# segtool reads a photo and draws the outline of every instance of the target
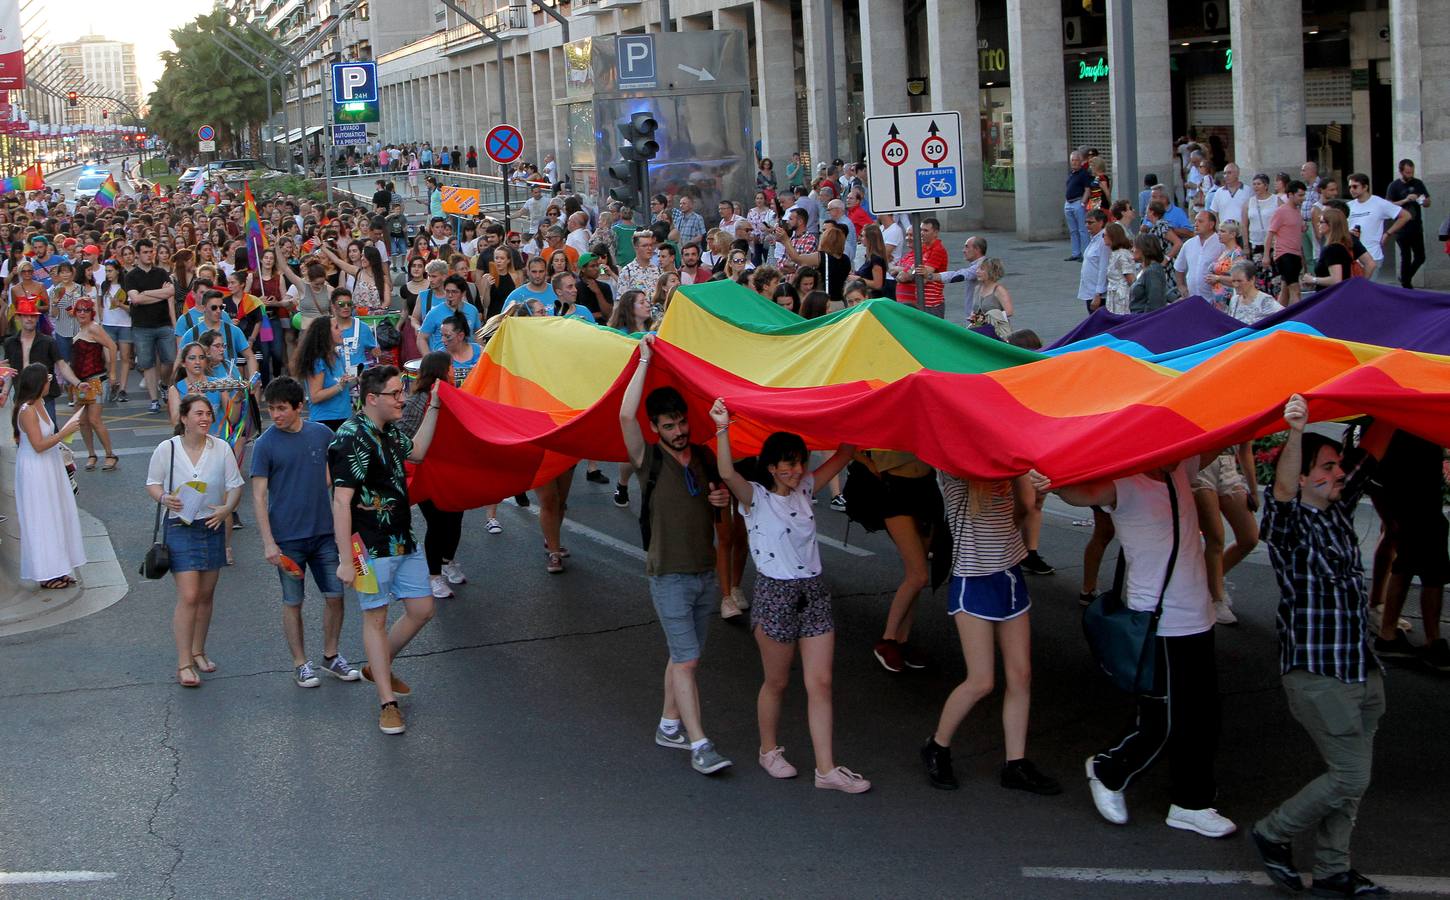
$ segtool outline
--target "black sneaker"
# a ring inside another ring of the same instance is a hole
[[[530,506],[530,501],[527,493],[522,493],[515,495],[514,499],[517,505],[522,508],[526,508]]]
[[[899,645],[902,663],[906,667],[915,670],[922,670],[928,667],[928,658],[914,645],[908,643]]]
[[[938,745],[933,738],[929,738],[919,751],[932,787],[945,790],[955,790],[959,788],[959,783],[953,772],[950,748]]]
[[[1085,608],[1091,605],[1098,595],[1096,591],[1088,591],[1084,592],[1080,592],[1079,599],[1079,606]]]
[[[1350,869],[1327,878],[1315,878],[1312,883],[1311,895],[1323,897],[1354,897],[1386,894],[1390,893],[1388,889],[1378,885],[1355,870]]]
[[[594,470],[586,472],[586,480],[592,483],[603,484],[608,484],[610,479],[602,472],[598,470]]]
[[[129,402],[129,397],[126,390],[120,390],[116,398],[116,402],[122,403]]]
[[[1051,796],[1062,793],[1062,787],[1058,781],[1041,773],[1027,758],[1007,762],[1002,768],[1000,775],[1000,783],[1003,788],[1027,791],[1035,794]]]
[[[1450,642],[1442,638],[1426,644],[1422,651],[1421,659],[1428,666],[1442,672],[1450,672]]]
[[[627,484],[617,483],[613,496],[613,502],[615,506],[622,508],[626,508],[630,505],[629,489]]]
[[[1025,572],[1035,575],[1045,576],[1054,574],[1055,569],[1038,555],[1037,551],[1033,550],[1028,552],[1027,557],[1023,559],[1020,565]]]
[[[843,513],[847,511],[847,504],[844,495],[838,494],[832,498],[829,505],[831,510]]]
[[[1410,659],[1420,658],[1421,653],[1420,649],[1414,646],[1403,632],[1396,630],[1394,637],[1389,640],[1376,637],[1373,644],[1376,655],[1383,658]]]
[[[1274,842],[1263,836],[1254,825],[1248,832],[1260,856],[1266,872],[1273,882],[1291,891],[1302,892],[1304,888],[1301,876],[1292,859],[1292,846],[1287,843]]]

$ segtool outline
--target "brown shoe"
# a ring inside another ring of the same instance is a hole
[[[403,716],[397,703],[393,702],[383,706],[380,711],[379,728],[384,734],[395,735],[404,733],[406,728]]]
[[[411,689],[404,681],[394,674],[391,677],[392,690],[395,695],[399,697],[407,697],[411,695]],[[375,683],[372,674],[370,665],[364,665],[361,670],[363,679],[370,683]]]

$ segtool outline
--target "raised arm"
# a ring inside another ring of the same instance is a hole
[[[817,491],[828,484],[830,480],[834,478],[848,465],[855,454],[857,449],[855,445],[842,443],[838,448],[836,452],[812,472],[812,477]]]
[[[729,441],[729,431],[730,417],[729,412],[722,398],[717,398],[710,410],[710,417],[716,426],[717,448],[717,464],[720,475],[726,486],[739,503],[744,514],[749,515],[753,502],[753,490],[750,484],[734,467]]]
[[[1307,422],[1307,403],[1301,395],[1297,393],[1291,396],[1284,409],[1284,419],[1289,427],[1287,439],[1282,447],[1276,465],[1273,493],[1275,500],[1282,502],[1292,501],[1298,492],[1298,482],[1302,461],[1302,435]]]
[[[639,351],[639,360],[633,376],[627,386],[621,403],[620,416],[620,424],[630,463],[637,469],[643,469],[646,443],[637,418],[639,407],[642,401],[644,384],[647,374],[647,368],[651,360],[654,335],[648,333],[640,340]]]
[[[1028,472],[1026,477],[1030,486],[1039,493],[1053,492],[1070,505],[1086,507],[1097,506],[1113,506],[1116,501],[1116,491],[1114,483],[1110,481],[1084,483],[1058,488],[1054,487],[1050,479],[1034,469]]]

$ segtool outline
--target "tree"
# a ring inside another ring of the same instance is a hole
[[[250,30],[229,25],[225,10],[203,15],[170,33],[176,49],[162,53],[165,69],[149,99],[148,125],[151,132],[181,150],[195,152],[198,146],[196,131],[201,124],[211,124],[216,128],[218,146],[231,148],[240,156],[240,137],[245,134],[257,135],[266,114],[269,83],[251,67],[244,66],[234,57],[220,48],[218,32],[225,30],[262,54],[270,51]],[[281,106],[280,85],[272,85],[274,105]]]

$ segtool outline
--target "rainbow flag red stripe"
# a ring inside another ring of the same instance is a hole
[[[254,197],[250,189],[249,181],[244,184],[244,229],[249,269],[258,270],[261,253],[269,247],[268,240],[259,217]]]

